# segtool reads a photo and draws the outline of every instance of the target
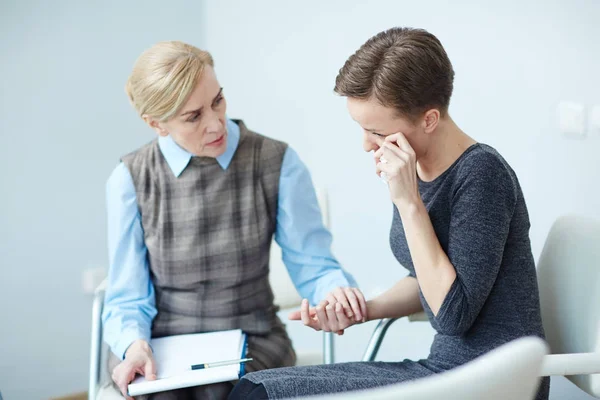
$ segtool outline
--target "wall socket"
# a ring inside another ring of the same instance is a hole
[[[106,268],[100,267],[91,267],[85,269],[82,274],[82,289],[85,294],[94,294],[96,289],[102,282],[107,276],[107,272]]]

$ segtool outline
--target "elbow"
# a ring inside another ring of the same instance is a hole
[[[475,319],[469,311],[468,307],[463,306],[455,307],[443,307],[434,318],[437,326],[436,331],[441,334],[451,336],[464,336],[469,332],[473,325]]]
[[[438,320],[438,327],[437,332],[443,335],[450,336],[463,336],[467,334],[471,328],[473,324],[467,323],[461,323],[463,322],[456,323],[441,321]]]

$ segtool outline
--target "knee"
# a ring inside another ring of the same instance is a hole
[[[248,380],[249,379],[242,378],[237,384],[229,395],[228,400],[268,400],[268,395],[265,388],[263,384],[256,384]]]

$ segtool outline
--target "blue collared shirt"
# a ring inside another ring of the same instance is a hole
[[[115,169],[107,182],[106,193],[107,198],[109,263],[108,286],[105,297],[103,314],[104,338],[116,355],[123,357],[126,350],[132,342],[139,339],[150,340],[152,319],[157,315],[154,290],[150,275],[147,253],[134,184],[129,171],[122,162]],[[295,151],[288,147],[283,158],[279,186],[277,218],[275,240],[282,249],[283,259],[291,278],[302,297],[315,304],[322,300],[330,291],[339,286],[357,286],[352,276],[343,270],[331,251],[331,234],[324,226],[310,174]],[[159,147],[174,175],[179,176],[186,168],[192,156],[169,136],[159,138]],[[228,139],[226,151],[216,159],[223,169],[227,169],[233,157],[240,138],[239,125],[227,119]]]

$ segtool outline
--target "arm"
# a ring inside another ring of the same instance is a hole
[[[397,206],[401,217],[417,278],[424,296],[433,313],[437,315],[445,298],[456,278],[456,270],[443,250],[435,233],[425,206],[420,199],[413,204]]]
[[[140,215],[136,201],[136,196],[131,174],[122,162],[115,169],[108,180],[106,189],[108,222],[109,274],[102,318],[104,327],[104,339],[118,357],[123,358],[131,343],[141,340],[149,344],[151,332],[151,323],[156,314],[154,288],[150,279],[147,257]]]
[[[294,150],[288,148],[284,156],[280,175],[277,217],[277,224],[275,234],[275,240],[282,249],[283,259],[292,280],[301,296],[310,300],[311,304],[316,304],[326,297],[328,293],[338,287],[356,286],[356,282],[350,274],[343,270],[331,251],[332,236],[323,224],[322,218],[315,191],[309,172]]]
[[[481,160],[485,165],[473,166],[455,191],[452,201],[447,254],[443,250],[436,235],[426,210],[418,194],[414,153],[403,135],[392,135],[387,141],[397,140],[398,146],[394,147],[387,143],[378,156],[385,152],[385,157],[391,159],[396,156],[394,166],[377,167],[395,179],[389,181],[393,200],[401,216],[416,274],[422,293],[435,316],[440,332],[449,335],[460,335],[468,331],[479,314],[494,284],[502,261],[503,253],[516,201],[514,183],[509,173],[501,162],[492,155]]]
[[[371,300],[367,301],[368,318],[371,320],[387,318],[398,318],[410,315],[419,312],[423,310],[419,295],[419,285],[416,278],[408,276],[398,282],[386,292]]]
[[[486,302],[495,283],[503,260],[505,248],[517,199],[515,182],[506,167],[494,156],[490,155],[473,169],[458,186],[452,202],[447,253],[447,258],[456,271],[456,277],[449,289],[435,318],[442,332],[449,334],[463,334],[469,330]]]

